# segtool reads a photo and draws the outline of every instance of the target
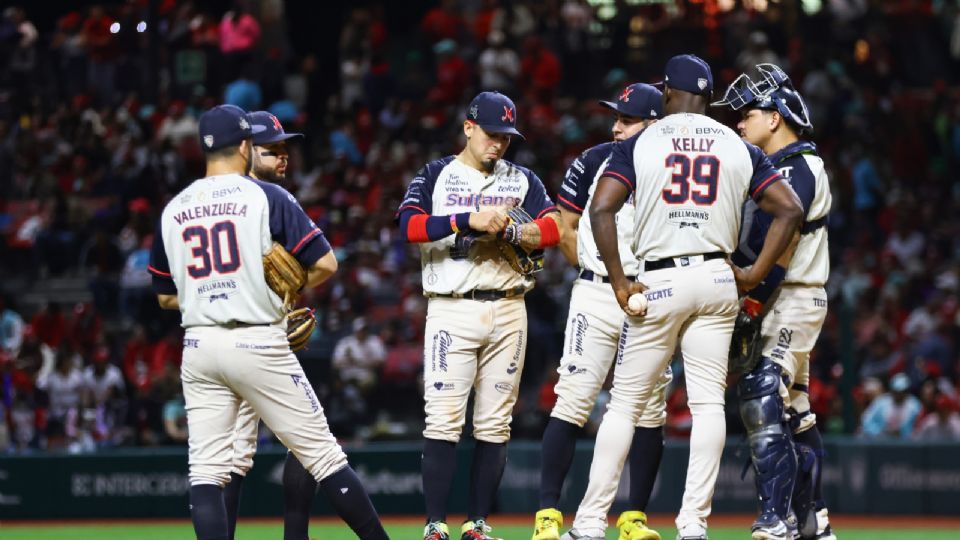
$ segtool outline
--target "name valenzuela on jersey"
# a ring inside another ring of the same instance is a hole
[[[226,202],[224,203],[213,203],[201,206],[197,206],[183,210],[178,214],[171,217],[181,226],[184,222],[206,217],[229,216],[247,217],[247,204],[241,204],[233,202]]]

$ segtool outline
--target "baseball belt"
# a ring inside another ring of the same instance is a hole
[[[460,293],[456,292],[448,293],[437,293],[427,292],[423,295],[429,298],[446,298],[467,299],[479,301],[493,301],[515,297],[524,295],[527,291],[526,287],[519,286],[510,289],[502,290],[495,290],[475,289]]]
[[[651,261],[643,261],[645,273],[646,272],[669,268],[692,266],[710,260],[727,258],[727,254],[722,252],[713,252],[711,253],[681,256]]]
[[[579,279],[599,283],[609,284],[610,280],[608,276],[602,276],[597,274],[592,271],[588,270],[582,270],[579,276]],[[636,276],[627,275],[626,278],[630,281],[636,281]]]

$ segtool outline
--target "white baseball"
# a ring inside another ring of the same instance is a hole
[[[629,297],[628,302],[628,307],[632,312],[637,313],[644,313],[646,310],[648,302],[644,294],[640,293],[635,293]]]

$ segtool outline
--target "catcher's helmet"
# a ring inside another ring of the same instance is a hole
[[[740,75],[727,89],[723,98],[712,105],[717,106],[728,106],[734,110],[749,108],[777,111],[798,133],[811,132],[813,128],[808,109],[802,97],[794,88],[787,74],[780,68],[773,64],[766,63],[755,66],[763,79],[755,82],[745,73]]]

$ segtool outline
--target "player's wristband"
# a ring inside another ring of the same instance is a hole
[[[762,282],[755,288],[748,292],[748,296],[761,304],[765,304],[784,280],[786,273],[786,269],[779,265],[774,265]]]
[[[759,316],[763,309],[764,305],[763,303],[758,301],[755,299],[748,296],[744,300],[742,306],[742,311],[746,313],[755,319]]]
[[[456,214],[454,214],[449,216],[450,225],[454,233],[455,232],[460,232],[460,230],[456,222]]]
[[[557,245],[560,240],[560,235],[558,226],[556,221],[549,217],[544,217],[532,221],[536,224],[540,231],[540,243],[539,248],[543,248]]]

